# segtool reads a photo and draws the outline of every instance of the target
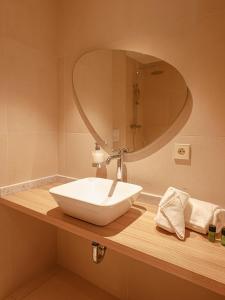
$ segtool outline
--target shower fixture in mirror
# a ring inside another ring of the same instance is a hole
[[[123,50],[97,50],[87,53],[81,56],[76,63],[73,72],[73,84],[76,102],[79,110],[84,121],[97,142],[109,153],[112,149],[127,148],[128,152],[127,157],[133,153],[139,153],[144,149],[146,150],[165,134],[176,121],[176,120],[182,113],[188,101],[188,88],[182,76],[177,69],[168,63],[156,57],[140,53]]]

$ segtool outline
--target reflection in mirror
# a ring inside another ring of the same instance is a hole
[[[187,97],[187,86],[181,74],[172,66],[159,58],[134,52],[119,50],[97,50],[83,55],[78,61],[75,66],[73,77],[76,93],[79,103],[86,118],[94,130],[101,139],[103,148],[108,149],[128,148],[129,152],[134,152],[145,147],[153,142],[164,133],[174,122],[184,107]]]

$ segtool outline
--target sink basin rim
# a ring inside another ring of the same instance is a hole
[[[105,207],[112,207],[118,205],[122,202],[130,198],[134,198],[136,196],[140,194],[140,192],[144,189],[140,186],[135,184],[124,182],[122,182],[118,181],[117,184],[120,185],[127,185],[133,188],[136,188],[136,191],[133,193],[130,192],[122,197],[117,201],[114,203],[106,203],[108,202],[102,203],[95,203],[89,200],[89,201],[84,199],[83,200],[81,196],[74,195],[74,196],[69,195],[64,191],[65,192],[61,191],[60,190],[67,186],[77,184],[78,185],[80,181],[85,180],[92,180],[99,179],[105,181],[110,181],[110,183],[113,183],[113,180],[94,177],[86,177],[88,178],[84,178],[69,182],[70,183],[63,184],[52,188],[48,191],[54,196],[58,196],[67,198],[75,202],[85,203],[89,205],[94,207],[98,206]],[[113,197],[109,197],[109,199],[111,198]]]

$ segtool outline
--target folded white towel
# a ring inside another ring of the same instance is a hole
[[[225,210],[221,208],[217,205],[207,202],[192,198],[189,198],[185,210],[184,209],[185,223],[187,228],[191,229],[200,233],[206,234],[208,231],[209,224],[214,224],[217,228],[217,232],[219,232],[224,225],[225,223]]]
[[[155,219],[157,225],[162,228],[172,233],[176,233],[179,239],[185,239],[185,227],[203,234],[206,234],[208,231],[209,225],[212,224],[216,226],[216,233],[220,232],[223,226],[225,226],[225,209],[223,209],[217,205],[190,197],[188,193],[182,191],[172,187],[170,187],[163,196],[159,204],[158,210]]]
[[[156,224],[160,227],[172,233],[174,233],[175,232],[179,239],[183,240],[185,237],[185,229],[184,210],[186,206],[187,202],[189,198],[190,197],[188,193],[182,191],[172,187],[170,187],[166,192],[160,201],[157,214],[155,218]]]

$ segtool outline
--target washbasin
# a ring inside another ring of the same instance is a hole
[[[51,188],[49,191],[53,196],[55,200],[62,209],[64,213],[76,218],[89,222],[93,224],[103,226],[108,224],[127,212],[131,206],[133,201],[136,200],[142,189],[142,186],[118,181],[116,182],[112,180],[93,177],[81,179]]]

